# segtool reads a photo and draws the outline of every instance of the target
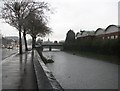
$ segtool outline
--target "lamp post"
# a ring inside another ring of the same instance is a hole
[[[21,32],[21,23],[20,10],[20,6],[18,2],[15,2],[15,6],[14,6],[16,17],[17,15],[18,23],[19,35],[19,54],[22,54],[22,45]]]

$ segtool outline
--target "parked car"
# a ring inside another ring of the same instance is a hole
[[[13,49],[13,47],[14,46],[11,45],[7,46],[7,49]]]
[[[2,45],[2,48],[5,48],[5,45]]]

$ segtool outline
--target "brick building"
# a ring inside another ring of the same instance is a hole
[[[106,29],[100,28],[99,28],[95,31],[84,31],[80,32],[77,36],[77,39],[116,39],[120,38],[120,26],[114,25],[109,25]]]
[[[82,31],[77,35],[77,39],[94,39],[95,35],[94,36],[94,31]]]
[[[116,39],[120,38],[120,27],[116,25],[110,25],[105,29],[105,33],[103,38],[106,39]]]
[[[94,33],[95,34],[95,38],[98,39],[103,39],[104,37],[105,31],[106,30],[102,28],[98,28]]]

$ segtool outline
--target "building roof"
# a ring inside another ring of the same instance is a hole
[[[105,30],[106,29],[101,28],[99,28],[93,33],[96,35],[104,34]]]
[[[99,28],[94,32],[95,34],[100,30],[104,31],[106,29],[102,28]]]
[[[109,28],[114,27],[119,28],[120,26],[120,25],[109,25],[105,30],[106,32]]]
[[[77,39],[79,37],[89,36],[89,35],[93,36],[95,31],[84,31],[80,33],[77,35]]]
[[[105,29],[104,28],[99,28],[96,31],[80,31],[80,33],[77,34],[77,36],[76,36],[78,38],[78,37],[85,37],[86,36],[92,35],[93,36],[93,35],[105,34],[105,33],[111,33],[112,32],[120,31],[120,25],[110,25]],[[111,26],[113,28],[115,27],[115,29],[111,29]],[[102,31],[97,34],[98,31]],[[110,31],[107,30],[111,29]],[[116,30],[116,28],[119,28]],[[108,32],[107,31],[108,31]]]

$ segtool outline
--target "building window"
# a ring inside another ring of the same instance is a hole
[[[104,40],[104,37],[101,38]]]
[[[115,38],[117,39],[118,37],[116,34]]]
[[[111,36],[111,39],[114,39],[114,36]]]

